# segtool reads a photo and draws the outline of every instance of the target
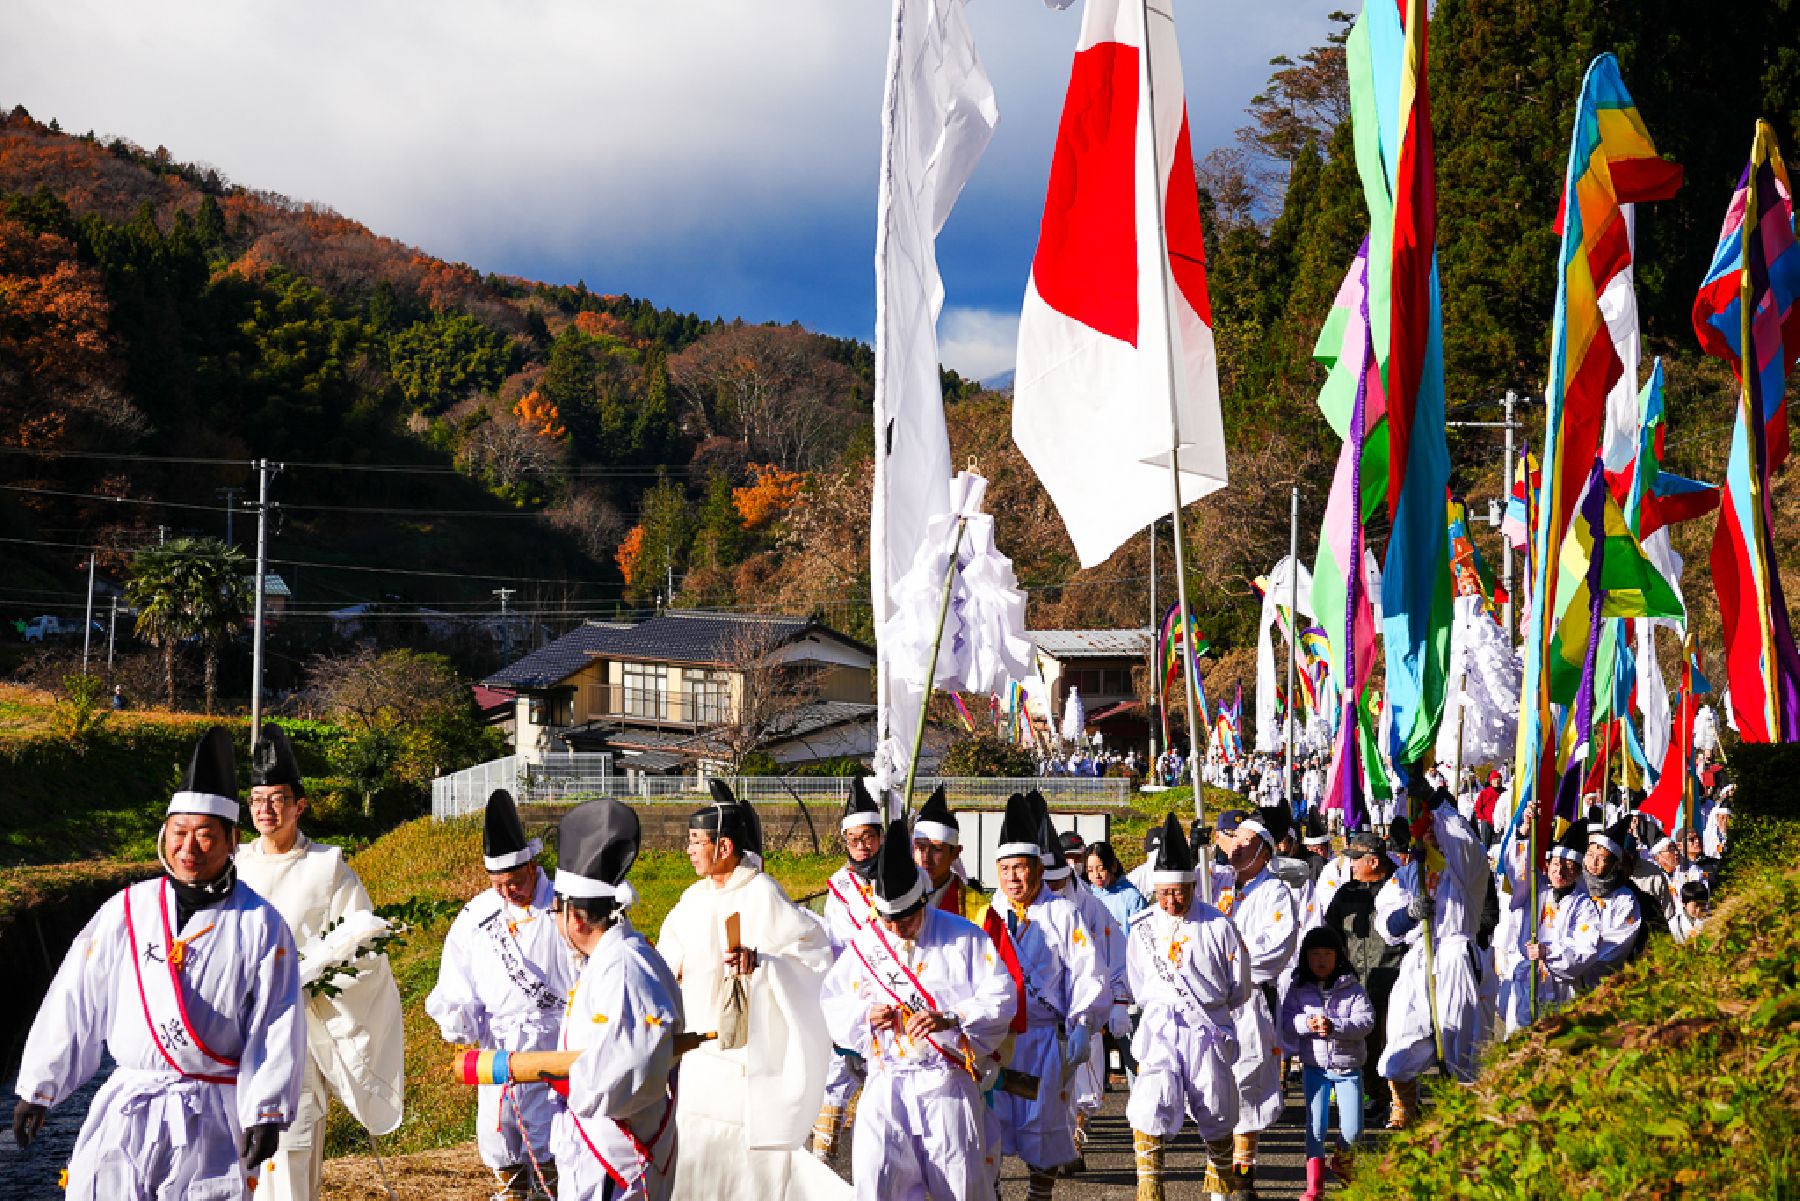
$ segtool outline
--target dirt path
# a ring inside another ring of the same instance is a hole
[[[1101,1115],[1094,1121],[1087,1157],[1088,1171],[1074,1180],[1058,1184],[1057,1196],[1085,1201],[1132,1201],[1136,1183],[1130,1131],[1124,1119],[1124,1093],[1112,1092]],[[455,1148],[388,1160],[388,1176],[400,1201],[486,1201],[491,1195],[490,1177],[479,1161],[472,1143]],[[1287,1110],[1281,1122],[1263,1137],[1257,1194],[1270,1201],[1297,1197],[1304,1187],[1304,1157],[1302,1119],[1297,1085],[1289,1085]],[[333,1201],[387,1201],[371,1157],[349,1157],[330,1161],[325,1168],[325,1197]],[[1190,1130],[1170,1149],[1166,1163],[1168,1201],[1203,1201],[1204,1150]],[[1003,1172],[1001,1194],[1010,1201],[1024,1196],[1026,1183],[1022,1166],[1009,1159]]]

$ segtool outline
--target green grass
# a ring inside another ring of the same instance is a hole
[[[408,1153],[456,1145],[474,1138],[474,1091],[450,1080],[451,1049],[424,1010],[424,1000],[436,983],[443,942],[452,919],[446,916],[418,929],[389,956],[403,1000],[406,1053],[406,1116],[400,1128],[382,1140],[383,1153]],[[481,864],[481,823],[474,818],[444,823],[421,819],[401,825],[352,857],[351,863],[378,906],[416,899],[465,901],[489,886]],[[696,878],[683,853],[672,851],[645,851],[631,871],[631,881],[640,898],[632,911],[633,924],[654,938],[665,916]],[[777,854],[769,856],[765,867],[795,899],[818,890],[841,859],[830,855]],[[328,1122],[327,1153],[333,1155],[367,1153],[368,1135],[334,1102]],[[553,848],[541,860],[554,868]]]
[[[1739,818],[1729,895],[1695,941],[1681,947],[1665,939],[1597,991],[1495,1051],[1474,1086],[1430,1086],[1426,1120],[1359,1162],[1345,1201],[1406,1197],[1617,1199],[1621,1198],[1793,1198],[1800,1182],[1800,901],[1800,822]]]

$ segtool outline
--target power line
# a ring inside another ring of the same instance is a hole
[[[23,447],[0,447],[0,455],[13,455],[52,460],[65,459],[174,465],[236,467],[252,470],[255,460],[182,456],[168,456]],[[693,474],[692,463],[662,463],[614,467],[583,465],[568,467],[521,467],[524,473],[569,478],[652,478],[658,474]],[[358,464],[283,460],[286,467],[311,470],[468,477],[466,472],[451,464]]]

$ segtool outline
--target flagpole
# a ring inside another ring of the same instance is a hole
[[[935,681],[935,672],[945,624],[953,593],[961,542],[967,517],[959,517],[945,572],[935,632],[928,661],[918,717],[913,735],[900,817],[910,814],[930,699]]]
[[[1284,791],[1283,802],[1291,815],[1293,810],[1294,780],[1293,754],[1295,697],[1295,674],[1299,631],[1298,600],[1298,545],[1300,488],[1297,484],[1291,487],[1290,508],[1290,596],[1288,634],[1289,650],[1286,675],[1287,701],[1284,712]]]
[[[1176,370],[1173,346],[1174,332],[1168,323],[1167,305],[1163,309],[1166,381],[1170,408],[1170,455],[1171,517],[1174,549],[1179,627],[1182,631],[1186,718],[1190,737],[1188,764],[1193,790],[1196,825],[1204,823],[1204,799],[1200,758],[1200,733],[1196,708],[1197,668],[1191,646],[1191,621],[1185,559],[1179,460],[1182,444]],[[1157,147],[1153,56],[1149,0],[1140,0],[1144,41],[1143,59],[1151,164],[1155,190],[1159,284],[1166,296],[1170,285],[1164,196],[1165,184]],[[1210,905],[1213,898],[1211,870],[1199,872],[1201,898]]]

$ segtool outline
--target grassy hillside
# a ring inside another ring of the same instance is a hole
[[[400,1129],[382,1141],[383,1152],[404,1153],[456,1145],[474,1137],[474,1097],[471,1090],[449,1079],[452,1050],[424,1011],[424,1000],[436,982],[443,943],[455,910],[416,929],[405,945],[390,956],[403,999],[406,1047],[406,1117]],[[378,906],[411,901],[462,902],[489,886],[481,864],[481,827],[477,820],[442,823],[421,819],[395,829],[352,858],[352,864]],[[632,914],[633,923],[653,937],[670,909],[695,878],[686,858],[678,852],[652,851],[641,856],[630,877],[640,899]],[[794,898],[819,890],[840,860],[832,856],[775,855],[770,856],[766,868]],[[368,1137],[339,1107],[333,1106],[327,1141],[332,1154],[367,1153]],[[553,849],[543,859],[554,867]]]
[[[1726,899],[1695,941],[1679,946],[1666,939],[1591,995],[1495,1052],[1474,1086],[1430,1086],[1426,1120],[1359,1162],[1344,1201],[1396,1198],[1762,1198],[1791,1197],[1800,1173],[1800,907],[1800,821],[1740,818]]]

